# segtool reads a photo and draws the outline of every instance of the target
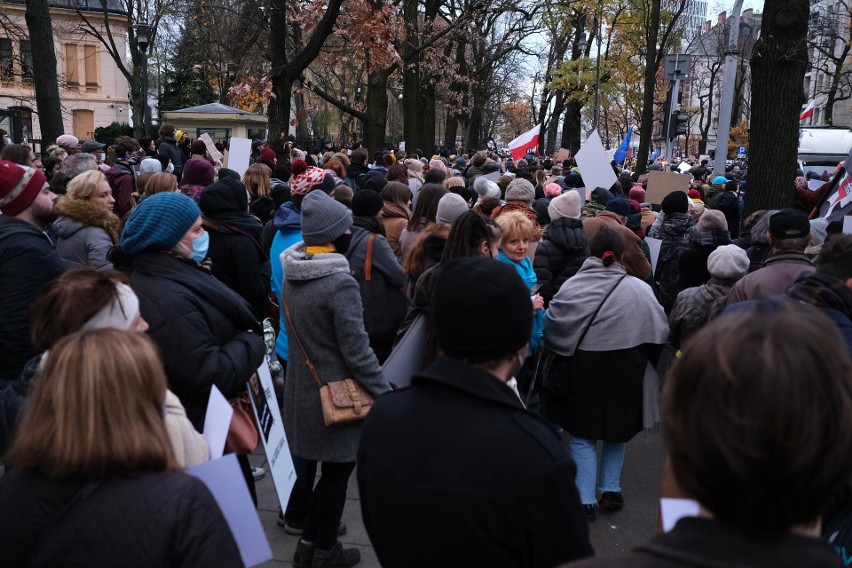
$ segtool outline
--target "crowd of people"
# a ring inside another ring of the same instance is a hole
[[[364,524],[383,566],[622,566],[839,566],[852,532],[852,427],[852,235],[798,208],[754,212],[744,219],[746,171],[711,177],[704,163],[687,170],[690,190],[670,192],[659,204],[646,200],[649,177],[621,170],[611,188],[587,188],[574,161],[528,156],[516,162],[485,150],[466,154],[386,151],[278,148],[254,141],[249,166],[242,174],[213,159],[203,141],[179,144],[180,132],[164,123],[158,141],[120,136],[109,146],[63,134],[41,157],[18,144],[0,150],[0,450],[7,472],[0,481],[0,555],[15,565],[242,565],[233,537],[206,486],[181,471],[211,457],[201,433],[212,388],[238,399],[257,369],[266,363],[274,374],[297,481],[277,521],[297,541],[292,564],[302,568],[349,567],[360,562],[360,551],[340,543],[348,484],[356,467]],[[621,485],[626,444],[662,421],[668,457],[663,493],[698,500],[700,514],[624,557],[594,558],[587,524],[632,504]],[[321,389],[345,378],[360,388],[346,397],[370,407],[367,418],[330,426]],[[382,368],[404,346],[424,359],[409,381]],[[240,450],[236,459],[256,504],[255,481],[265,474]],[[659,240],[659,255],[652,255],[649,239]]]

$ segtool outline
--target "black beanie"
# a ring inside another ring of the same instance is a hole
[[[353,195],[352,202],[352,211],[354,216],[369,217],[374,217],[377,213],[383,209],[384,202],[380,194],[374,191],[358,191]]]
[[[474,364],[498,359],[516,353],[529,341],[532,325],[533,311],[529,291],[515,269],[509,265],[493,259],[478,257],[468,257],[451,261],[442,266],[435,282],[433,293],[432,313],[438,346],[447,356]]]
[[[687,194],[681,191],[674,191],[666,196],[662,201],[661,206],[663,213],[667,214],[678,213],[688,213],[688,198]]]

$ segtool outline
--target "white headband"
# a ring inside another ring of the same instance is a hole
[[[129,330],[139,312],[139,299],[130,287],[122,283],[116,283],[118,295],[114,302],[104,307],[82,326],[82,330],[87,331],[101,329],[110,329]]]

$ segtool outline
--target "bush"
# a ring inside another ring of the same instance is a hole
[[[112,145],[117,137],[122,135],[133,136],[133,131],[132,127],[125,123],[114,122],[107,126],[95,128],[94,135],[95,140],[108,145]]]

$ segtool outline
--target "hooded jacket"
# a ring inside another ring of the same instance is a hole
[[[59,201],[56,208],[60,215],[53,225],[58,238],[57,251],[61,258],[71,265],[82,266],[91,266],[97,269],[109,269],[113,267],[108,257],[111,249],[118,242],[120,221],[115,214],[94,203],[87,200],[70,199],[66,197]]]
[[[301,231],[301,214],[292,201],[287,201],[278,208],[272,222],[276,230],[270,251],[271,281],[271,290],[275,295],[279,306],[281,306],[281,294],[283,283],[282,253],[287,249],[302,240]],[[278,358],[284,361],[288,361],[288,340],[285,322],[285,315],[282,309],[279,319],[279,332],[276,338],[275,352]]]
[[[538,281],[541,285],[539,291],[545,302],[545,306],[549,305],[550,301],[565,281],[577,273],[584,261],[588,256],[588,241],[581,221],[573,218],[561,217],[552,222],[545,231],[543,240],[537,247],[533,265]]]
[[[114,210],[118,217],[122,217],[132,209],[133,205],[132,195],[136,190],[136,177],[131,163],[124,160],[116,162],[114,166],[108,169],[105,173],[108,182],[112,190],[112,195],[115,201]]]

